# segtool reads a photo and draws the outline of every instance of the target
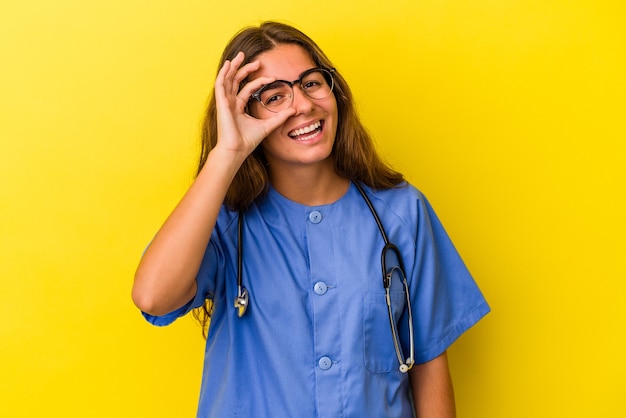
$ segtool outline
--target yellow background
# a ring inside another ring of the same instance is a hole
[[[147,325],[133,306],[129,296],[134,270],[143,249],[193,177],[200,118],[223,46],[238,28],[266,18],[291,22],[315,38],[352,85],[362,115],[386,157],[428,195],[492,306],[493,312],[449,350],[460,417],[626,417],[625,216],[626,3],[621,0],[390,0],[314,1],[0,0],[0,417],[194,417],[200,382],[203,346],[199,327],[188,317],[163,330]]]

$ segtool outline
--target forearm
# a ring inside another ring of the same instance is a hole
[[[132,294],[135,304],[145,312],[155,315],[161,315],[172,311],[182,306],[192,298],[196,291],[196,277],[226,193],[234,177],[244,161],[270,132],[285,122],[287,118],[294,114],[294,109],[287,109],[263,120],[252,117],[245,112],[250,95],[263,84],[274,81],[272,77],[260,77],[248,83],[240,89],[240,82],[261,66],[259,60],[242,66],[244,54],[239,52],[233,61],[225,61],[217,76],[215,84],[215,95],[217,115],[216,121],[218,133],[217,144],[210,153],[201,171],[188,191],[156,235],[144,254],[136,273]]]
[[[141,260],[136,273],[132,293],[133,300],[140,309],[154,315],[161,315],[172,311],[182,306],[192,298],[196,290],[195,278],[197,274],[227,190],[241,164],[242,158],[236,158],[214,149],[209,155],[203,168],[192,185],[160,229],[146,250]]]
[[[455,404],[452,381],[448,366],[447,353],[445,352],[436,358],[424,364],[416,364],[409,372],[415,407],[415,413],[418,418],[452,418],[456,417]]]

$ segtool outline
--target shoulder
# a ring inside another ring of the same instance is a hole
[[[382,190],[377,190],[368,188],[369,195],[375,205],[387,208],[391,211],[399,215],[415,215],[421,207],[428,205],[426,197],[423,193],[409,182],[404,182],[394,188]]]
[[[396,187],[389,189],[380,190],[367,187],[363,187],[366,194],[386,228],[408,231],[412,236],[418,229],[418,224],[424,212],[428,210],[428,203],[423,193],[414,186],[407,182],[403,182]]]
[[[405,181],[393,188],[381,190],[373,189],[369,188],[369,189],[373,195],[381,198],[394,199],[416,199],[423,198],[424,194],[417,188],[412,184],[406,181]]]

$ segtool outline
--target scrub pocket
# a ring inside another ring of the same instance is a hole
[[[394,346],[393,338],[388,315],[385,292],[378,292],[366,293],[364,296],[364,314],[363,319],[364,341],[364,363],[366,368],[373,373],[386,373],[399,371],[399,364]],[[391,291],[390,298],[395,321],[400,336],[407,333],[399,319],[405,310],[406,298],[404,291]]]

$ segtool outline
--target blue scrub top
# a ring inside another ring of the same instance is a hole
[[[165,326],[211,298],[214,306],[206,347],[198,417],[258,416],[263,417],[413,417],[408,375],[400,372],[389,324],[381,271],[381,253],[384,243],[373,216],[355,186],[351,185],[347,193],[333,204],[310,207],[288,200],[272,188],[246,212],[244,226],[243,284],[250,292],[250,304],[244,317],[239,318],[233,305],[237,292],[237,212],[222,209],[197,277],[198,289],[196,297],[181,309],[160,317],[145,315],[152,324]],[[408,281],[413,317],[416,363],[426,362],[440,355],[464,332],[490,311],[489,307],[424,195],[410,184],[400,188],[381,191],[365,189],[381,219],[389,238],[401,251]],[[409,355],[409,334],[403,289],[399,280],[394,279],[391,297],[404,354]]]

